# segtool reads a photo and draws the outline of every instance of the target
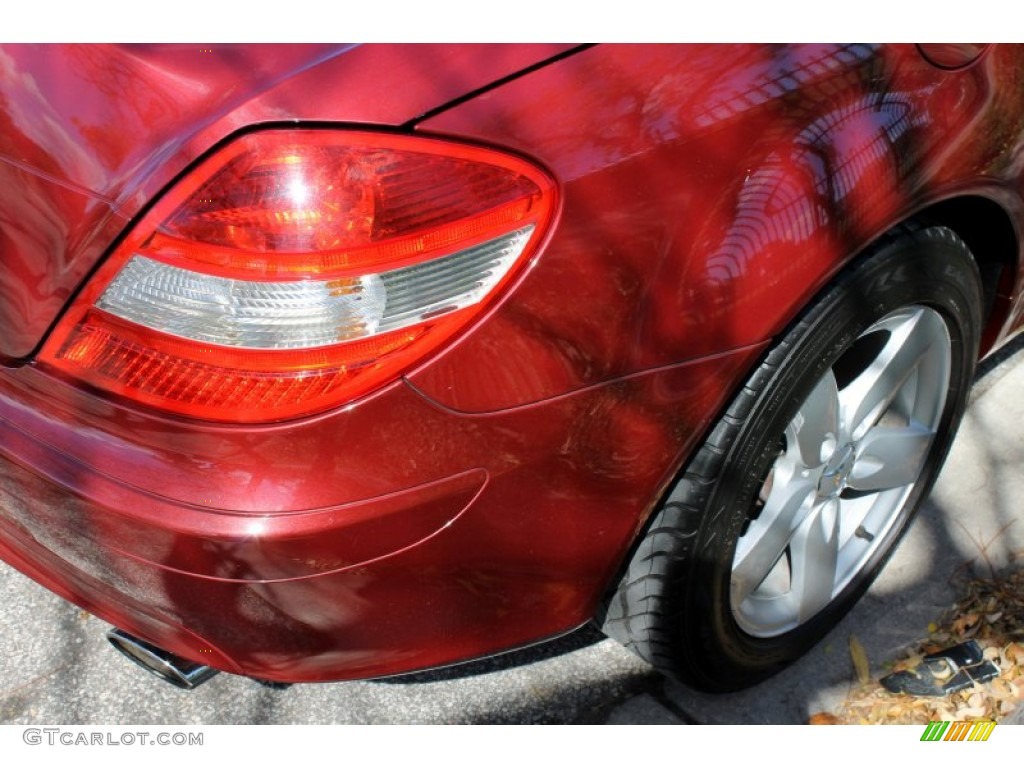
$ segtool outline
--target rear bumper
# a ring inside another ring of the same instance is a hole
[[[740,373],[760,349],[750,349],[660,369],[527,406],[489,414],[463,415],[436,405],[402,382],[353,408],[314,420],[262,430],[204,428],[147,417],[88,397],[29,369],[14,373],[0,395],[0,557],[53,591],[132,634],[190,660],[230,672],[279,681],[346,679],[391,675],[488,655],[562,633],[588,620],[649,509]]]

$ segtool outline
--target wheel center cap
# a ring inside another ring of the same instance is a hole
[[[855,446],[851,443],[847,443],[837,449],[826,463],[818,487],[818,497],[834,497],[839,495],[847,486],[850,475],[853,469],[855,454]]]

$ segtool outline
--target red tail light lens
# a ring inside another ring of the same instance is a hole
[[[467,325],[529,259],[555,211],[555,188],[549,177],[529,163],[504,153],[423,137],[324,130],[276,130],[248,134],[217,151],[174,186],[129,233],[62,320],[40,353],[40,362],[95,387],[135,401],[196,418],[238,422],[263,422],[305,415],[346,403],[397,378]]]

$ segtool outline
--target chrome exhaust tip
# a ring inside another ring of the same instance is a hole
[[[117,629],[111,629],[106,634],[107,640],[120,652],[146,670],[167,682],[181,689],[192,690],[210,679],[218,673],[216,669],[189,661]]]

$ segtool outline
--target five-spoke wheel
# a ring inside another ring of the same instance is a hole
[[[979,345],[982,299],[977,267],[966,245],[946,227],[906,226],[893,231],[845,269],[772,343],[765,357],[741,385],[650,521],[601,617],[605,631],[666,672],[704,689],[727,690],[749,686],[785,667],[826,634],[859,597],[888,556],[937,476],[964,410]]]
[[[782,634],[807,621],[830,603],[862,568],[897,520],[907,497],[924,470],[926,459],[941,419],[949,384],[951,357],[949,332],[937,310],[913,305],[894,312],[871,326],[820,380],[789,423],[782,437],[782,448],[765,479],[755,509],[756,514],[738,540],[732,568],[731,599],[736,621],[745,632],[762,637]],[[840,382],[835,371],[855,371],[854,379]]]

